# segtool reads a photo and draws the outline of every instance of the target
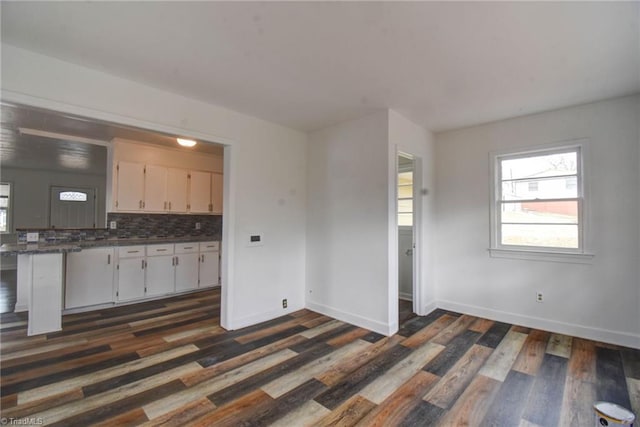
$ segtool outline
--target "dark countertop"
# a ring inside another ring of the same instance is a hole
[[[78,252],[84,249],[98,247],[163,244],[194,242],[219,241],[221,239],[216,236],[185,236],[183,237],[166,237],[144,238],[117,238],[98,240],[90,240],[70,242],[32,243],[4,244],[0,246],[0,255],[7,256],[22,254],[35,254],[58,253]]]

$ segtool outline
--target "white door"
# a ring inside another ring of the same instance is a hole
[[[199,282],[199,287],[204,287],[219,286],[219,252],[202,252],[200,255]]]
[[[144,190],[144,210],[150,212],[164,212],[167,208],[167,168],[153,165],[147,165],[145,169],[144,178],[145,183]]]
[[[130,300],[144,297],[145,293],[145,279],[144,258],[126,258],[119,260],[118,271],[118,300],[121,301]]]
[[[50,198],[50,227],[61,228],[95,228],[97,219],[96,202],[96,188],[52,186]]]
[[[399,264],[399,296],[401,299],[412,300],[413,290],[413,231],[411,226],[400,226],[398,236],[398,248],[399,252],[398,256]]]
[[[170,168],[168,169],[167,188],[167,199],[168,203],[167,210],[171,212],[187,212],[188,175],[186,170]]]
[[[211,189],[212,196],[212,212],[218,214],[222,214],[223,210],[223,175],[218,173],[212,173],[212,191]]]
[[[198,280],[199,255],[196,251],[196,253],[176,254],[175,279],[175,291],[178,292],[198,288]]]
[[[190,171],[191,178],[190,181],[190,212],[195,213],[209,213],[211,210],[211,173],[206,172]]]
[[[65,309],[113,302],[113,280],[115,259],[113,248],[93,248],[84,249],[80,252],[66,254],[66,269]]]
[[[146,274],[146,295],[149,296],[162,295],[172,293],[175,291],[174,278],[175,274],[174,259],[174,255],[165,255],[163,256],[157,256],[147,257]]]
[[[117,186],[116,209],[119,211],[139,211],[143,210],[144,192],[144,164],[120,161],[117,166]]]

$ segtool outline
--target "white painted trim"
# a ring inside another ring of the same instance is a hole
[[[393,335],[398,329],[398,322],[397,317],[395,321],[388,325],[382,322],[342,311],[322,304],[307,300],[306,304],[306,308],[344,322],[351,324],[388,336]]]
[[[568,263],[592,264],[595,254],[579,253],[545,252],[513,249],[495,249],[489,248],[488,251],[492,258],[522,259],[527,260],[542,261]]]
[[[512,324],[583,338],[603,342],[640,349],[640,335],[636,334],[615,331],[550,320],[542,318],[497,310],[488,309],[482,307],[458,303],[449,301],[440,300],[436,302],[437,307],[448,310]]]
[[[399,270],[398,247],[399,243],[397,218],[398,168],[398,158],[399,150],[397,145],[388,143],[387,174],[388,192],[387,208],[388,222],[388,230],[387,234],[388,238],[387,287],[387,324],[382,327],[378,326],[376,331],[382,330],[384,334],[394,334],[397,330],[399,311],[398,303],[399,283],[399,279],[398,274]],[[389,121],[388,110],[387,113],[387,140],[388,142]],[[395,321],[395,330],[392,326]]]
[[[235,330],[250,326],[251,326],[283,316],[305,308],[302,304],[301,306],[291,306],[286,309],[278,309],[260,313],[254,314],[237,319],[234,319],[232,327],[225,327],[225,329],[230,330]]]

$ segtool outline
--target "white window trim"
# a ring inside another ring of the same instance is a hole
[[[11,234],[13,233],[13,207],[14,189],[14,185],[12,181],[3,181],[0,183],[9,185],[10,192],[8,201],[7,212],[7,216],[6,231],[0,231],[0,235]]]
[[[491,257],[574,263],[591,263],[595,255],[590,251],[589,214],[589,193],[588,176],[584,175],[585,165],[588,161],[588,139],[582,138],[520,149],[494,151],[490,153],[490,246],[488,250]],[[578,149],[578,207],[579,213],[578,236],[580,247],[576,249],[507,245],[502,245],[500,238],[500,216],[498,212],[498,189],[502,179],[499,175],[499,161],[511,157],[520,158],[528,155],[533,156]]]

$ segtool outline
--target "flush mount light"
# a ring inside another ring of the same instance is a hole
[[[179,138],[177,138],[177,142],[182,146],[187,147],[192,147],[196,145],[196,141],[194,140]]]

